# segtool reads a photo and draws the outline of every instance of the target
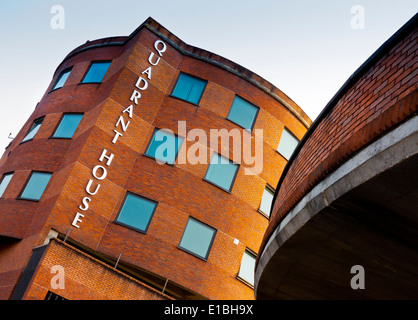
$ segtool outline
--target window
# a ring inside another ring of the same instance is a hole
[[[207,83],[207,81],[202,80],[192,76],[187,75],[183,73],[180,73],[175,86],[171,94],[173,96],[192,103],[197,105],[199,102]]]
[[[32,200],[40,200],[41,197],[50,179],[52,174],[51,173],[37,172],[32,172],[32,173],[24,189],[19,198],[21,199]]]
[[[34,121],[28,132],[24,138],[22,139],[21,143],[34,139],[32,138],[35,136],[39,129],[43,121],[43,118],[42,118]]]
[[[247,251],[246,249],[242,258],[240,268],[238,274],[238,278],[239,278],[252,286],[254,286],[254,280],[255,264],[256,258],[255,254],[254,254],[247,249]]]
[[[287,161],[288,161],[299,142],[299,140],[294,137],[292,133],[285,128],[284,129],[278,145],[277,150]]]
[[[271,209],[272,202],[274,197],[274,193],[273,189],[268,186],[266,186],[263,193],[259,209],[259,211],[266,215],[268,217],[270,217]]]
[[[55,138],[72,138],[72,137],[76,130],[83,116],[82,114],[64,114],[61,120],[52,137]]]
[[[118,215],[116,219],[116,222],[134,229],[144,233],[146,232],[152,217],[154,213],[158,203],[142,197],[131,193],[127,193],[122,206]]]
[[[1,198],[10,181],[12,179],[13,173],[7,173],[9,174],[4,174],[1,180],[0,185],[0,196]]]
[[[184,139],[173,134],[159,129],[155,129],[145,154],[146,155],[156,159],[158,163],[159,162],[171,164],[174,164],[180,147]]]
[[[111,63],[110,61],[105,61],[101,62],[92,62],[87,72],[82,81],[82,83],[99,83],[101,82],[109,67]]]
[[[204,180],[209,182],[219,187],[228,192],[232,189],[232,185],[237,173],[239,166],[228,159],[214,152],[211,158],[210,163],[207,170],[205,175]]]
[[[200,258],[206,261],[214,239],[216,233],[215,229],[191,217],[189,217],[180,242],[179,244],[179,248]]]
[[[227,119],[231,121],[245,129],[251,131],[254,125],[257,115],[259,111],[259,108],[243,99],[237,96],[235,97],[228,114]]]
[[[56,82],[53,88],[51,89],[53,90],[61,88],[65,83],[68,77],[71,72],[71,68],[66,70],[65,70],[61,73]]]

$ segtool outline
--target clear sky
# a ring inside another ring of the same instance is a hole
[[[210,51],[231,60],[256,73],[280,89],[292,99],[314,120],[332,97],[356,69],[382,44],[418,11],[418,0],[324,0],[320,1],[292,0],[120,0],[115,1],[103,0],[2,0],[0,6],[1,57],[0,62],[0,155],[9,142],[8,135],[15,136],[31,114],[47,88],[58,65],[71,50],[87,41],[112,36],[127,36],[150,16],[188,44]],[[57,13],[51,13],[51,8],[59,4],[64,10],[64,29],[54,29],[50,25]]]

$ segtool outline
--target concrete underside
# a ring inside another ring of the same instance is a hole
[[[376,152],[359,166],[353,166],[351,172],[331,185],[326,186],[314,196],[307,200],[303,207],[276,230],[261,257],[256,272],[256,286],[255,290],[257,299],[418,299],[418,152],[418,143],[415,118],[409,121],[406,135],[393,143],[393,136],[385,137],[387,146]],[[357,273],[351,273],[351,267],[360,264],[364,269],[365,288],[354,290],[350,284],[353,277],[357,277]],[[331,200],[332,196],[339,189],[345,189],[342,193]],[[377,168],[383,163],[381,170]]]

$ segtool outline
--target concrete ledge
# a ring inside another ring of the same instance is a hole
[[[309,193],[305,195],[291,211],[286,216],[273,232],[260,257],[255,273],[255,294],[257,298],[258,286],[262,273],[272,257],[283,244],[287,240],[293,235],[314,216],[344,194],[404,160],[418,153],[418,116],[414,116],[403,124],[389,132],[348,160],[336,170],[315,186]]]

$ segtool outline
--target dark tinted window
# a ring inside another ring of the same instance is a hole
[[[180,248],[201,258],[205,260],[207,259],[216,231],[215,229],[199,221],[189,217],[188,221],[184,230],[179,246]]]
[[[259,110],[259,108],[239,97],[235,96],[234,100],[231,106],[227,119],[237,124],[243,128],[248,130],[252,130],[254,124]]]
[[[89,69],[84,77],[82,81],[82,83],[99,83],[101,82],[109,67],[111,63],[110,61],[105,61],[107,62],[94,62],[90,65]]]
[[[171,95],[180,99],[185,100],[194,104],[198,104],[205,88],[207,82],[203,80],[188,75],[183,73],[180,73],[175,86]]]
[[[62,118],[58,126],[53,135],[54,138],[72,138],[72,137],[76,130],[83,116],[82,114],[65,114]]]
[[[128,192],[123,204],[116,220],[118,222],[122,224],[133,228],[143,232],[146,232],[147,229],[157,205],[157,203],[148,199],[139,196]]]
[[[40,200],[41,197],[50,179],[52,174],[51,173],[37,172],[32,172],[32,173],[20,197],[21,199],[36,200]]]

